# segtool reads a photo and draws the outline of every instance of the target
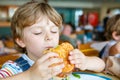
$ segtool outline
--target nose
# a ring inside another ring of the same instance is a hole
[[[45,37],[45,41],[48,41],[52,39],[51,36],[51,34],[50,33],[46,33]]]

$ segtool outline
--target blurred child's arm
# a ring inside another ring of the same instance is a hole
[[[81,69],[79,70],[84,70],[82,71],[87,70],[98,72],[100,72],[105,68],[105,64],[103,60],[97,57],[89,57],[85,56],[82,52],[77,49],[76,49],[70,52],[70,54],[69,59],[72,64],[75,64],[75,67]]]

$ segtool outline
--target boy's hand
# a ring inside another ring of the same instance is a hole
[[[85,63],[86,65],[86,57],[82,52],[77,49],[74,49],[74,50],[70,52],[69,61],[70,59],[71,64],[75,64],[75,67],[80,69],[81,70],[85,70],[86,68]]]
[[[54,76],[55,76],[62,72],[62,68],[64,67],[63,60],[57,57],[59,56],[55,53],[51,53],[53,52],[49,53],[46,54],[42,57],[38,59],[32,67],[28,70],[31,78],[30,80],[47,80],[53,77]],[[55,64],[56,63],[60,63],[62,64],[58,64],[54,66],[50,66],[53,64]]]

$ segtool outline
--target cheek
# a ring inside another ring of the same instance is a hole
[[[36,56],[41,56],[41,54],[43,50],[43,45],[44,47],[43,41],[39,39],[40,40],[36,39],[31,39],[31,40],[27,42],[26,46],[27,50],[30,54],[34,54]]]
[[[59,40],[59,33],[55,35],[53,35],[53,39],[55,43],[56,41],[58,44]]]
[[[39,38],[37,38],[33,36],[29,37],[31,36],[26,36],[24,40],[24,42],[26,46],[26,48],[30,49],[28,48],[32,49],[36,48],[42,45],[43,41]]]
[[[120,41],[120,34],[119,36],[119,40],[117,41]]]
[[[56,44],[56,47],[59,43],[59,38],[57,39],[55,39],[54,44]]]

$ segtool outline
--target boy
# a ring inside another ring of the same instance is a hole
[[[71,43],[74,48],[75,48],[79,45],[77,43],[79,42],[80,45],[80,41],[77,40],[76,36],[73,32],[72,24],[70,23],[65,23],[63,27],[63,29],[60,36],[60,41],[63,42],[67,42]]]
[[[107,59],[106,64],[105,73],[109,73],[110,74],[115,75],[120,78],[120,41],[115,44],[116,45],[111,46],[111,48],[109,50],[109,57]]]
[[[57,54],[52,52],[45,54],[43,54],[44,50],[57,46],[59,42],[59,30],[62,25],[62,21],[61,17],[52,7],[45,3],[32,2],[28,2],[30,3],[25,4],[19,8],[17,10],[14,15],[12,19],[11,25],[13,34],[13,37],[17,46],[19,49],[20,50],[25,52],[22,52],[27,54],[28,55],[23,54],[19,59],[14,62],[13,61],[9,61],[3,65],[3,67],[0,72],[0,77],[5,79],[0,79],[1,80],[47,80],[58,74],[62,72],[62,68],[64,67],[63,60],[57,57],[58,56]],[[89,70],[97,72],[99,72],[103,70],[105,66],[104,62],[100,59],[96,57],[88,57],[86,56],[81,52],[77,49],[76,49],[70,52],[70,54],[69,59],[72,64],[75,64],[75,67],[79,68],[81,70]],[[49,66],[55,63],[60,63],[61,61],[61,64],[54,66]],[[4,78],[7,76],[12,76],[10,77]]]
[[[120,41],[120,26],[119,28],[120,24],[120,14],[118,14],[113,16],[108,20],[107,25],[106,32],[106,36],[109,41],[106,45],[102,50],[100,53],[100,57],[104,59],[105,61],[106,59],[110,54],[108,53],[110,53],[109,50],[111,47],[112,46],[117,42]]]

